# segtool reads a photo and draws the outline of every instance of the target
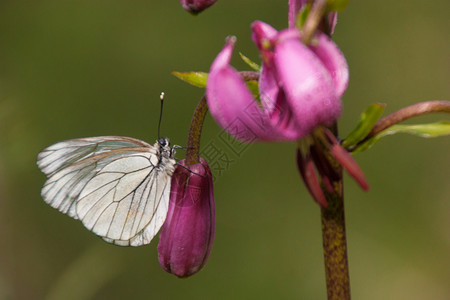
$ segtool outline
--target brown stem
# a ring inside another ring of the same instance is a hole
[[[189,166],[195,164],[199,162],[199,157],[200,141],[202,129],[205,117],[208,109],[206,101],[206,96],[204,95],[199,102],[194,112],[190,127],[187,145],[186,158],[186,165]]]
[[[343,182],[342,180],[334,184],[335,192],[332,194],[328,194],[325,189],[328,205],[327,209],[321,208],[322,231],[327,290],[328,300],[343,300],[350,299],[350,284],[348,264],[346,236],[343,191]],[[342,173],[342,169],[339,171]]]
[[[312,5],[311,10],[306,20],[302,31],[302,35],[301,39],[304,44],[307,45],[311,42],[311,40],[323,17],[326,11],[327,5],[327,0],[316,0]]]
[[[338,180],[333,181],[334,193],[329,193],[326,188],[323,188],[328,204],[327,208],[321,207],[322,232],[327,291],[328,300],[348,300],[351,298],[350,293],[350,283],[347,252],[347,245],[346,238],[343,190],[342,168],[333,156],[329,155],[328,160],[333,166],[337,173]],[[326,11],[327,5],[326,0],[316,0],[313,3],[309,14],[302,31],[302,41],[306,46],[310,43]],[[337,136],[337,122],[331,126],[330,130]]]
[[[348,300],[351,298],[350,293],[350,283],[347,252],[347,246],[345,226],[344,201],[343,194],[343,181],[342,168],[338,161],[328,152],[323,152],[327,154],[327,161],[330,163],[337,174],[337,180],[333,181],[334,192],[330,194],[326,188],[323,189],[328,203],[328,208],[321,208],[322,232],[326,278],[328,300]],[[337,124],[335,123],[330,129],[337,136]]]
[[[417,116],[432,113],[443,112],[450,113],[450,101],[428,101],[424,102],[421,102],[401,109],[385,117],[376,123],[368,135],[361,143],[374,136],[378,134],[391,126],[408,119]]]
[[[253,80],[258,81],[259,79],[260,74],[259,72],[251,71],[243,71],[239,72],[243,80],[248,81]]]

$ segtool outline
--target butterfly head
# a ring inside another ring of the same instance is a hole
[[[167,153],[169,157],[173,158],[175,154],[175,148],[177,148],[176,145],[171,148],[170,146],[170,142],[169,138],[160,138],[156,141],[159,146],[161,153]]]
[[[170,142],[168,138],[159,138],[157,141],[160,146],[163,147],[170,146]]]

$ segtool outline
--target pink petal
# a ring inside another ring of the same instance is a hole
[[[348,85],[349,75],[348,66],[344,56],[335,43],[331,40],[324,34],[317,35],[318,41],[317,45],[313,43],[309,48],[316,54],[331,76],[333,80],[336,94],[337,98],[341,98],[346,89]]]
[[[299,132],[301,132],[299,126],[296,122],[296,120],[292,115],[291,111],[286,99],[284,92],[280,87],[276,78],[276,72],[273,65],[272,67],[267,64],[263,64],[262,71],[261,69],[259,84],[261,105],[264,111],[273,127],[278,129],[279,131],[283,131],[283,134],[290,139],[295,140],[299,138],[300,136]]]
[[[214,118],[219,124],[223,128],[237,139],[244,142],[294,140],[297,136],[293,137],[273,127],[268,116],[264,112],[256,101],[238,72],[233,68],[229,64],[232,53],[235,40],[229,38],[224,48],[216,58],[211,67],[206,90],[208,106],[211,113]]]
[[[276,128],[283,131],[285,135],[289,136],[291,139],[295,139],[299,137],[299,131],[298,124],[295,123],[295,118],[293,118],[285,98],[284,92],[280,87],[278,81],[276,68],[273,61],[273,49],[267,49],[267,45],[263,46],[264,41],[270,41],[270,45],[277,36],[278,32],[269,25],[259,21],[257,21],[252,24],[253,36],[252,34],[253,39],[259,48],[263,59],[259,82],[260,98],[263,110],[269,117],[271,124]]]
[[[336,26],[337,22],[337,12],[331,12],[328,15],[329,34],[330,36],[334,34],[334,30]]]
[[[333,133],[326,129],[324,132],[328,138],[331,144],[330,151],[331,153],[341,165],[349,174],[349,175],[353,177],[363,190],[368,191],[370,187],[368,182],[363,173],[361,169],[357,163],[349,153],[339,143]]]
[[[307,47],[301,43],[299,39],[295,38],[291,38],[294,34],[293,30],[286,30],[279,35],[279,40],[275,48],[275,55],[274,59],[277,69],[280,83],[283,87],[287,97],[287,101],[300,128],[299,133],[301,137],[308,135],[313,129],[319,125],[330,125],[341,115],[341,103],[339,99],[336,95],[333,79],[319,58]]]
[[[272,65],[263,64],[261,69],[259,81],[260,99],[263,107],[269,114],[273,112],[276,108],[276,100],[280,92],[280,88],[278,84],[278,81],[276,77],[276,72],[274,66]]]
[[[259,50],[264,65],[265,64],[271,66],[273,65],[273,53],[271,48],[272,44],[272,40],[275,39],[278,33],[274,28],[267,24],[263,22],[259,21],[254,21],[251,26],[252,30],[252,38]]]
[[[255,43],[259,49],[261,51],[264,47],[263,42],[266,41],[270,41],[275,38],[278,33],[278,31],[268,24],[260,21],[255,21],[251,24],[252,32],[252,38]]]
[[[352,176],[364,191],[368,191],[370,187],[368,182],[363,173],[361,169],[357,163],[353,158],[344,148],[337,144],[331,145],[330,151],[332,154],[339,162],[349,174],[351,176]]]
[[[327,208],[328,204],[325,197],[316,175],[314,165],[310,155],[308,154],[303,155],[301,151],[297,148],[297,165],[302,178],[311,195],[316,202],[324,208]]]
[[[303,5],[307,4],[308,0],[289,0],[289,11],[288,15],[289,23],[289,28],[291,28],[295,27],[296,18],[298,13]]]

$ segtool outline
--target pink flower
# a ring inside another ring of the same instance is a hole
[[[259,79],[259,101],[254,97],[237,71],[229,65],[235,41],[235,38],[228,38],[225,46],[214,61],[211,67],[206,90],[209,109],[216,121],[227,131],[236,138],[244,142],[263,141],[286,141],[297,140],[310,134],[319,125],[330,125],[341,115],[341,103],[340,99],[347,86],[348,80],[348,68],[344,57],[335,44],[326,35],[321,34],[317,36],[312,46],[308,47],[301,43],[299,30],[292,28],[278,32],[267,24],[257,21],[252,24],[253,38],[260,51],[263,63]]]
[[[170,201],[167,217],[162,227],[158,247],[158,259],[163,269],[179,277],[187,277],[199,271],[205,264],[208,259],[214,239],[215,229],[215,208],[213,190],[212,176],[210,168],[204,159],[200,158],[200,162],[186,167],[184,159],[178,163],[184,167],[178,165],[172,177]]]

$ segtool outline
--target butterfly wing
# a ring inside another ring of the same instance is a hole
[[[167,214],[170,191],[170,184],[171,174],[164,168],[157,167],[159,162],[159,151],[154,147],[140,140],[124,137],[107,136],[103,137],[76,139],[59,142],[43,150],[38,156],[37,163],[40,169],[47,175],[48,179],[43,188],[41,194],[47,204],[76,219],[80,219],[85,227],[97,234],[110,243],[137,246],[149,243],[162,225]]]

